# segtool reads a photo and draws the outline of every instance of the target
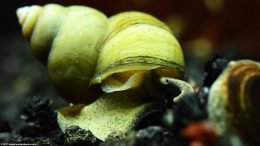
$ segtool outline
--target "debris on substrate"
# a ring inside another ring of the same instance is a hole
[[[44,97],[33,97],[30,102],[21,112],[21,113],[20,117],[23,122],[20,127],[20,129],[13,129],[9,132],[8,136],[2,138],[0,137],[0,140],[5,142],[12,143],[35,143],[38,145],[63,145],[64,141],[63,135],[59,128],[56,118],[56,114],[50,105],[50,101],[48,98]],[[0,135],[3,131],[4,130],[0,129]]]
[[[83,145],[92,146],[97,145],[101,142],[88,130],[82,129],[78,126],[71,126],[67,128],[64,134],[65,144],[65,145],[72,146],[79,146]]]
[[[43,97],[33,97],[30,102],[21,112],[21,119],[24,123],[20,129],[15,129],[5,120],[0,120],[0,141],[19,144],[20,143],[29,143],[36,144],[40,146],[54,146],[58,145],[73,146],[79,146],[83,145],[94,146],[145,146],[147,145],[152,146],[215,146],[219,145],[224,146],[230,146],[229,140],[224,137],[218,137],[207,119],[207,114],[206,107],[209,89],[211,85],[225,67],[228,61],[218,56],[206,64],[205,71],[204,83],[195,94],[185,98],[177,104],[169,100],[164,110],[158,113],[149,115],[141,121],[139,126],[134,130],[125,135],[119,136],[121,137],[110,135],[109,138],[104,142],[99,140],[88,130],[82,129],[77,126],[72,126],[66,129],[65,134],[60,130],[56,119],[57,118],[54,109],[52,109],[50,99]]]

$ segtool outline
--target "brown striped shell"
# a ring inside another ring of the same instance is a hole
[[[247,141],[255,142],[258,138],[260,129],[260,66],[259,62],[252,61],[248,60],[241,60],[239,61],[234,61],[230,62],[228,66],[225,70],[213,84],[210,90],[208,105],[209,118],[215,126],[217,131],[219,135],[229,134],[233,133],[242,136]]]

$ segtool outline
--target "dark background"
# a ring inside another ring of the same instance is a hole
[[[36,4],[43,5],[51,2],[66,5],[78,4],[90,6],[99,10],[110,16],[116,13],[129,10],[137,10],[149,13],[159,18],[167,23],[172,29],[184,50],[187,67],[187,74],[195,83],[200,84],[203,73],[203,66],[205,62],[216,54],[221,55],[231,60],[244,59],[249,59],[260,60],[260,0],[251,0],[246,2],[243,0],[188,0],[184,1],[174,0],[84,0],[57,0],[53,1],[45,0],[19,0],[15,1],[2,1],[1,7],[0,48],[0,118],[10,121],[14,125],[18,125],[20,108],[26,105],[27,101],[34,96],[46,96],[50,97],[54,107],[56,108],[66,104],[55,92],[49,82],[45,67],[33,58],[30,53],[29,43],[22,37],[15,12],[18,7]]]

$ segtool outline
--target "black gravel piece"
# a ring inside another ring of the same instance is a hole
[[[29,104],[24,108],[21,115],[21,119],[23,119],[26,123],[24,127],[20,129],[20,132],[21,136],[26,137],[36,138],[43,137],[48,137],[54,142],[59,145],[64,143],[64,141],[63,134],[58,125],[56,117],[57,116],[53,109],[51,108],[49,99],[48,98],[40,97],[33,97]],[[46,138],[44,138],[42,143],[47,143]],[[35,141],[38,141],[42,139],[39,139]]]
[[[174,121],[172,127],[171,127],[173,131],[178,132],[185,127],[186,127],[187,124],[193,121],[201,121],[205,119],[206,119],[206,114],[205,116],[206,111],[202,111],[205,109],[201,109],[199,103],[198,99],[196,95],[192,95],[185,97],[172,107],[172,114],[173,112]]]
[[[175,146],[176,144],[176,142],[171,131],[169,131],[159,126],[149,126],[149,127],[142,129],[138,130],[140,131],[135,131],[129,132],[126,136],[118,137],[113,137],[113,136],[109,138],[103,143],[100,144],[100,146],[169,146],[167,145]]]
[[[215,56],[215,57],[207,62],[204,67],[205,73],[205,77],[203,82],[203,86],[210,87],[219,75],[224,69],[227,65],[229,61],[226,59],[218,55]]]
[[[23,142],[23,139],[22,141],[23,137],[19,135],[13,134],[14,135],[9,135],[11,136],[7,139],[6,140],[5,142],[14,143],[19,143]]]
[[[206,86],[203,87],[202,86],[198,92],[197,94],[196,92],[197,103],[199,107],[199,109],[203,112],[201,113],[205,116],[203,117],[207,117],[208,116],[207,112],[207,108],[208,98],[210,88]]]
[[[159,145],[164,146],[172,144],[172,146],[175,142],[171,132],[164,129],[158,126],[151,126],[144,129],[139,130],[136,134],[135,141],[133,142],[133,146],[146,145],[157,146]]]
[[[28,145],[32,144],[30,145],[34,145],[36,144],[38,146],[58,146],[51,138],[47,137],[37,137],[33,138],[29,137],[23,137],[19,135],[14,134],[10,136],[8,140],[4,141],[9,144],[15,144],[13,145],[17,144]]]
[[[53,110],[50,105],[50,101],[46,98],[42,97],[33,97],[29,104],[23,110],[21,115],[21,119],[22,119],[26,122],[27,126],[22,129],[21,130],[21,134],[22,136],[35,137],[46,136],[50,136],[50,133],[54,131],[59,129],[59,127],[56,118],[56,114]]]
[[[70,146],[91,146],[98,145],[98,144],[100,141],[88,130],[82,129],[78,126],[71,126],[67,128],[64,134],[65,141],[65,145]]]
[[[219,55],[216,55],[214,58],[206,62],[206,63],[204,67],[204,76],[203,83],[196,95],[196,96],[198,103],[199,108],[204,116],[205,117],[207,117],[207,107],[209,91],[211,86],[218,77],[222,72],[225,68],[229,62],[228,60],[224,58]]]
[[[51,138],[43,137],[38,137],[40,138],[36,138],[36,145],[39,146],[58,146]]]

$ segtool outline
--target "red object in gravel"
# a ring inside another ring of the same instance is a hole
[[[216,133],[214,129],[211,124],[207,121],[202,121],[198,122],[193,122],[187,125],[188,126],[181,131],[181,136],[186,139],[189,140],[189,146],[215,146],[216,144]]]

